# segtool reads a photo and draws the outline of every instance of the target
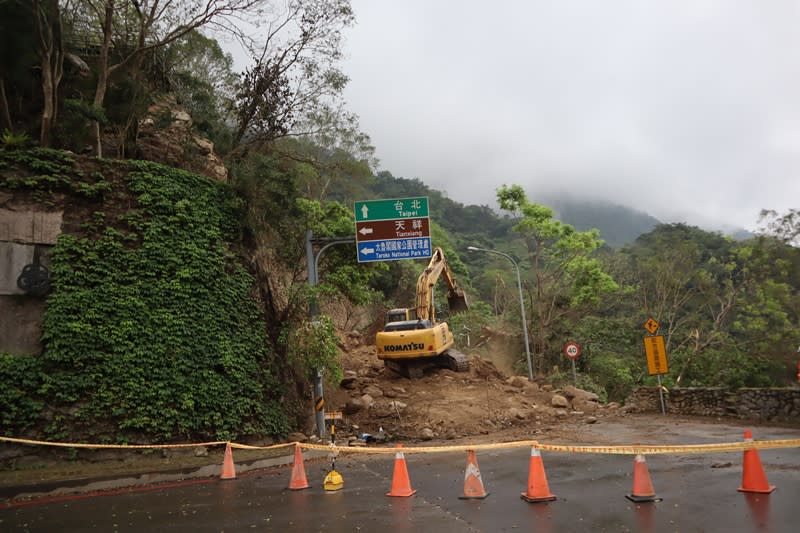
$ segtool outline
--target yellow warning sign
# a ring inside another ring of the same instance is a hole
[[[668,366],[666,350],[663,336],[649,336],[644,338],[644,343],[648,367],[648,374],[653,375],[664,374],[668,372]]]
[[[652,318],[648,318],[648,320],[642,326],[653,336],[658,330],[660,326],[656,320]]]

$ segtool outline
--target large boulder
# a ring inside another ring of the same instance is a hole
[[[599,409],[599,405],[596,401],[588,400],[580,398],[575,398],[572,403],[573,409],[583,412],[590,415],[595,413]]]
[[[345,405],[343,409],[344,413],[350,415],[357,413],[365,408],[365,404],[362,399],[358,398],[353,398],[348,401]]]
[[[521,388],[525,387],[528,383],[528,378],[521,376],[512,376],[506,380],[506,384],[507,383],[512,386],[517,388]]]
[[[384,391],[376,385],[370,384],[363,388],[363,393],[367,394],[374,398],[380,397],[384,396]]]
[[[578,399],[594,401],[598,401],[599,399],[598,395],[595,393],[583,390],[573,386],[567,386],[562,388],[562,392],[565,397],[569,399]]]
[[[554,394],[551,399],[551,406],[555,408],[569,408],[569,401],[565,397],[558,394]]]

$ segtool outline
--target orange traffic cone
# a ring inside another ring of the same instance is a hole
[[[290,483],[288,488],[291,490],[301,490],[309,487],[304,466],[303,458],[299,444],[296,444],[295,447],[293,464]]]
[[[757,449],[753,448],[744,450],[742,484],[737,490],[743,492],[768,494],[775,490],[775,486],[769,484],[761,463]],[[752,433],[749,429],[744,432],[744,440],[747,442],[752,442]]]
[[[461,499],[484,499],[489,495],[485,490],[482,480],[474,450],[468,450],[467,464],[466,465],[464,487],[464,495],[458,497]]]
[[[556,496],[550,493],[548,484],[540,452],[537,448],[533,447],[531,449],[527,492],[521,494],[521,498],[527,502],[532,503],[556,500]]]
[[[417,492],[411,488],[409,476],[405,460],[404,455],[399,449],[402,448],[402,443],[397,445],[398,451],[396,452],[391,490],[386,496],[399,497],[409,497]]]
[[[644,455],[638,453],[634,460],[633,489],[631,494],[625,496],[630,500],[637,503],[660,501],[656,496],[649,473]]]
[[[235,467],[233,460],[232,450],[230,442],[227,442],[226,446],[220,479],[224,480],[236,478]]]

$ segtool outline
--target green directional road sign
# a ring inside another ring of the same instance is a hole
[[[366,221],[388,220],[412,218],[420,218],[429,216],[428,203],[428,197],[415,197],[411,198],[405,198],[381,200],[361,201],[356,201],[354,210],[357,222]]]
[[[414,197],[382,200],[358,201],[354,203],[354,214],[356,225],[357,256],[359,262],[384,261],[425,258],[432,256],[428,203],[428,197]]]

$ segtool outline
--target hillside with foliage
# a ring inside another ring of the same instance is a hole
[[[54,151],[0,151],[1,188],[34,200],[64,193],[65,214],[67,230],[59,239],[52,256],[52,291],[47,300],[43,341],[46,349],[40,358],[2,356],[0,375],[7,386],[0,393],[3,428],[22,430],[32,427],[55,439],[81,435],[96,441],[129,441],[144,436],[160,441],[199,435],[227,438],[237,435],[286,433],[290,415],[279,401],[288,391],[281,378],[286,370],[279,353],[267,338],[262,314],[252,291],[255,281],[241,257],[241,206],[230,188],[206,178],[146,162],[83,161]]]
[[[493,334],[504,334],[517,373],[527,373],[520,303],[524,307],[534,374],[557,384],[571,380],[561,348],[568,339],[582,343],[583,354],[577,362],[580,385],[610,399],[623,399],[635,385],[655,382],[644,366],[642,325],[649,316],[660,322],[671,363],[664,385],[784,386],[792,382],[800,337],[800,223],[797,210],[784,213],[765,211],[760,235],[740,242],[684,224],[663,225],[638,212],[627,221],[614,211],[576,218],[563,207],[536,203],[515,183],[499,188],[492,207],[461,204],[417,180],[378,171],[371,140],[341,100],[347,77],[339,68],[342,32],[356,21],[348,1],[206,0],[202,11],[181,0],[115,1],[0,1],[0,38],[3,44],[0,84],[0,190],[24,202],[66,212],[63,233],[53,251],[52,277],[40,356],[0,355],[0,377],[14,386],[0,392],[1,421],[8,432],[57,438],[75,436],[113,442],[177,441],[192,438],[280,435],[299,425],[310,404],[309,379],[318,368],[334,387],[340,374],[338,334],[343,331],[373,332],[386,309],[410,305],[423,260],[359,265],[351,246],[333,246],[320,258],[321,282],[314,290],[308,285],[306,235],[328,237],[353,235],[352,201],[425,195],[430,199],[433,245],[442,247],[472,306],[468,313],[447,318],[462,350],[492,357]],[[226,183],[183,171],[208,155],[169,133],[177,115],[191,113],[192,134],[208,139],[230,173]],[[250,66],[238,74],[209,29],[243,41],[252,55]],[[237,28],[238,19],[269,16],[256,39]],[[165,95],[179,107],[149,112]],[[163,154],[148,143],[161,132]],[[324,312],[312,321],[309,311],[314,303]],[[516,272],[518,264],[523,297],[519,302]]]

